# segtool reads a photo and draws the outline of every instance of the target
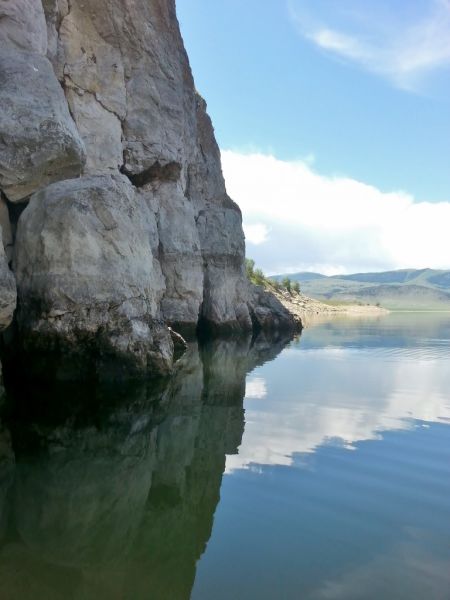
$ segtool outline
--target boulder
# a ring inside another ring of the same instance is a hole
[[[251,299],[249,304],[255,329],[268,332],[287,331],[297,331],[301,329],[301,324],[294,317],[272,293],[261,286],[252,285],[251,292]]]
[[[47,352],[72,356],[72,361],[57,362],[56,376],[60,378],[130,378],[165,374],[171,369],[173,348],[168,329],[160,318],[159,304],[165,287],[159,264],[153,257],[150,238],[154,233],[153,215],[137,197],[133,187],[124,176],[88,176],[54,184],[34,195],[19,221],[15,265],[20,301],[18,320],[20,345],[26,356],[31,356],[33,368],[49,368],[42,357]]]
[[[0,52],[0,188],[11,202],[19,202],[51,182],[79,176],[85,161],[85,149],[68,109],[62,89],[58,82],[48,59],[35,53],[21,52],[1,47]]]
[[[0,48],[3,50],[8,48],[45,55],[47,51],[47,30],[44,12],[41,0],[1,0],[0,5]]]

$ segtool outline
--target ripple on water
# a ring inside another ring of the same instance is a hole
[[[420,600],[426,597],[447,600],[450,587],[450,402],[450,315],[406,315],[358,323],[331,322],[308,329],[275,360],[249,374],[249,393],[245,401],[246,427],[238,455],[227,458],[227,475],[223,484],[212,537],[197,574],[193,598],[257,598],[374,600],[378,598]]]

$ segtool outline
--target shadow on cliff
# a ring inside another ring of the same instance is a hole
[[[2,598],[9,600],[81,598],[92,599],[189,598],[194,581],[197,561],[205,550],[211,532],[227,454],[237,454],[244,430],[245,379],[249,371],[277,355],[287,342],[286,338],[269,339],[261,337],[230,341],[218,340],[199,346],[193,343],[179,361],[173,378],[148,385],[85,387],[62,384],[44,387],[26,385],[10,390],[5,418],[6,427],[0,434],[0,575],[2,583]]]

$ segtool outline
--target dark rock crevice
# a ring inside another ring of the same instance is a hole
[[[182,168],[180,164],[173,161],[163,165],[158,161],[156,161],[148,168],[138,173],[132,173],[123,166],[120,170],[131,182],[135,187],[139,188],[151,183],[176,182],[179,180]]]

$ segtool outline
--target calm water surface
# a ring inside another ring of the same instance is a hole
[[[281,340],[269,344],[265,339],[214,343],[200,349],[192,346],[169,383],[123,389],[29,389],[12,392],[0,435],[0,598],[5,599],[165,599],[169,600],[360,599],[448,600],[450,596],[450,314],[410,314],[366,320],[338,320],[313,326],[288,345]]]

